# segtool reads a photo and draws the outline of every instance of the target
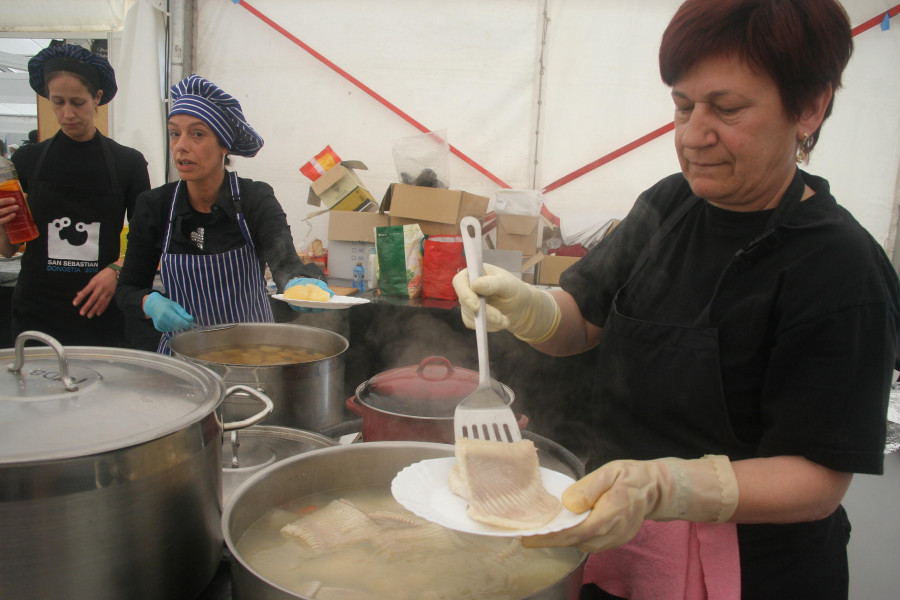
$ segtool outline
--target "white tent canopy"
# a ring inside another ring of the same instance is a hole
[[[38,37],[33,34],[37,32],[78,33],[122,30],[129,9],[136,0],[79,0],[75,2],[64,0],[3,0],[3,21],[0,25],[0,32],[20,33],[22,37]]]
[[[392,154],[393,140],[418,134],[419,128],[445,131],[449,141],[470,163],[455,155],[449,160],[450,187],[491,196],[502,187],[539,190],[671,123],[672,105],[667,88],[659,81],[657,55],[660,34],[681,0],[621,2],[614,0],[338,0],[255,0],[250,4],[224,0],[94,0],[72,3],[64,0],[17,2],[45,20],[26,18],[17,31],[72,31],[71,25],[97,28],[102,18],[110,38],[110,58],[116,68],[121,92],[112,105],[112,133],[120,142],[141,149],[150,162],[154,186],[165,180],[164,96],[167,70],[180,78],[182,62],[236,96],[267,143],[257,157],[233,159],[239,174],[272,184],[289,217],[298,247],[326,236],[327,216],[305,218],[315,209],[305,204],[309,182],[297,169],[328,144],[344,159],[358,159],[370,167],[359,174],[376,199],[398,178]],[[900,54],[900,23],[888,29],[870,28],[855,37],[855,50],[831,117],[807,169],[830,180],[836,196],[890,253],[894,251],[900,160],[900,73],[893,65]],[[624,214],[642,190],[679,167],[667,132],[544,194],[546,205],[554,215],[586,213]],[[853,26],[881,17],[894,6],[892,0],[844,0]],[[371,90],[371,95],[340,74],[340,70]],[[387,102],[406,114],[415,126],[388,108]],[[78,6],[81,21],[70,19],[71,6]],[[165,48],[167,26],[173,44]],[[47,18],[58,17],[56,29]],[[169,16],[185,17],[174,24]]]
[[[429,130],[446,130],[450,142],[511,188],[538,189],[672,121],[672,109],[668,89],[659,81],[657,55],[660,35],[681,0],[622,2],[611,0],[507,0],[329,1],[253,0],[252,8],[402,109]],[[198,0],[193,69],[239,97],[252,124],[267,140],[258,157],[235,162],[240,174],[271,182],[290,216],[298,246],[312,237],[325,238],[326,218],[310,219],[311,229],[297,226],[309,209],[305,204],[308,182],[296,169],[328,144],[344,159],[360,159],[370,167],[360,175],[377,198],[396,177],[391,142],[419,131],[323,63],[243,5],[224,0]],[[808,169],[829,179],[836,197],[884,244],[892,245],[900,154],[900,72],[892,66],[900,54],[900,24],[889,30],[871,29],[855,37],[855,52],[834,108]],[[544,196],[551,212],[627,211],[640,191],[678,168],[670,132]],[[455,156],[451,161],[450,187],[491,196],[501,186]],[[854,26],[885,13],[893,4],[883,0],[848,0],[845,4]]]

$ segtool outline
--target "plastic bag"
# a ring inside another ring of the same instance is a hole
[[[446,137],[446,131],[437,131],[393,140],[393,156],[398,179],[401,183],[426,187],[443,188],[448,188],[448,160],[450,152],[450,147]]]
[[[422,285],[422,246],[423,234],[418,224],[375,227],[376,249],[378,264],[378,286],[383,295],[416,298],[421,295]]]
[[[543,200],[541,192],[534,190],[526,190],[502,189],[495,192],[496,199],[495,206],[495,211],[499,214],[504,214],[534,216],[540,216]]]
[[[432,298],[448,300],[457,300],[457,295],[452,285],[452,279],[458,272],[466,267],[462,237],[458,236],[431,236],[424,240],[423,279],[422,296],[426,298]]]

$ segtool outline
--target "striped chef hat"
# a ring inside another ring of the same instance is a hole
[[[262,147],[264,141],[246,121],[239,101],[205,78],[192,74],[170,88],[171,106],[169,116],[183,114],[195,116],[207,124],[230,152],[236,156],[254,157]]]
[[[95,89],[104,91],[99,104],[103,105],[111,101],[116,94],[117,88],[114,70],[106,58],[95,54],[80,46],[69,44],[61,44],[43,49],[28,61],[29,84],[36,93],[43,97],[48,98],[46,80],[48,75],[57,71],[65,71],[77,74],[90,83]]]

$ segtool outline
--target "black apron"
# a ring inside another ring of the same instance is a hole
[[[722,386],[717,328],[710,326],[710,311],[719,289],[729,277],[737,277],[759,257],[780,245],[784,230],[778,227],[788,221],[801,200],[805,185],[798,169],[793,180],[759,237],[735,254],[719,278],[712,296],[693,322],[685,323],[645,321],[620,313],[619,301],[623,291],[661,247],[664,239],[700,199],[692,194],[666,219],[639,256],[625,284],[618,290],[598,348],[598,375],[592,412],[598,447],[596,458],[599,464],[618,459],[648,460],[668,456],[695,458],[707,453],[726,454],[735,459],[755,456],[755,447],[741,442],[732,433]]]
[[[710,325],[711,306],[727,279],[741,277],[758,259],[781,246],[787,230],[785,226],[800,203],[805,185],[799,170],[759,237],[735,254],[719,277],[711,297],[693,323],[648,322],[621,314],[618,304],[622,292],[662,246],[662,241],[700,199],[692,194],[668,217],[638,258],[625,284],[618,290],[598,348],[598,379],[592,409],[598,440],[596,463],[588,466],[590,470],[612,459],[650,460],[669,456],[694,459],[705,454],[726,454],[733,460],[757,457],[755,443],[741,443],[732,432],[722,382],[719,355],[718,330]],[[782,525],[738,525],[741,569],[742,598],[772,597],[770,591],[792,587],[790,592],[780,593],[779,598],[827,600],[847,598],[847,545],[850,527],[842,506],[830,516],[820,521]]]
[[[50,148],[58,136],[63,135],[60,131],[44,148],[35,165],[35,177],[28,181],[28,202],[39,229],[39,238],[27,243],[22,259],[22,265],[13,298],[13,335],[29,330],[36,330],[49,334],[65,345],[89,345],[124,346],[124,317],[112,299],[103,314],[89,319],[78,314],[81,307],[73,306],[74,297],[102,269],[119,258],[120,234],[124,223],[125,207],[109,141],[98,132],[100,146],[109,177],[109,187],[54,183],[41,178],[42,171],[53,168],[51,164],[44,164]]]

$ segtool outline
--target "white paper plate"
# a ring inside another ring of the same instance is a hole
[[[515,530],[491,526],[471,519],[466,514],[468,501],[452,492],[449,487],[449,471],[458,460],[454,457],[420,461],[405,468],[392,480],[391,490],[395,499],[408,510],[421,517],[450,529],[466,533],[502,537],[516,537],[549,533],[574,526],[583,521],[590,512],[575,514],[564,508],[551,522],[539,528]],[[548,492],[559,498],[567,487],[574,483],[574,479],[564,474],[542,467],[540,471],[543,483]]]
[[[333,295],[328,302],[303,300],[286,298],[281,294],[274,294],[272,297],[294,306],[328,310],[339,309],[345,309],[357,305],[368,303],[371,300],[352,296]]]

